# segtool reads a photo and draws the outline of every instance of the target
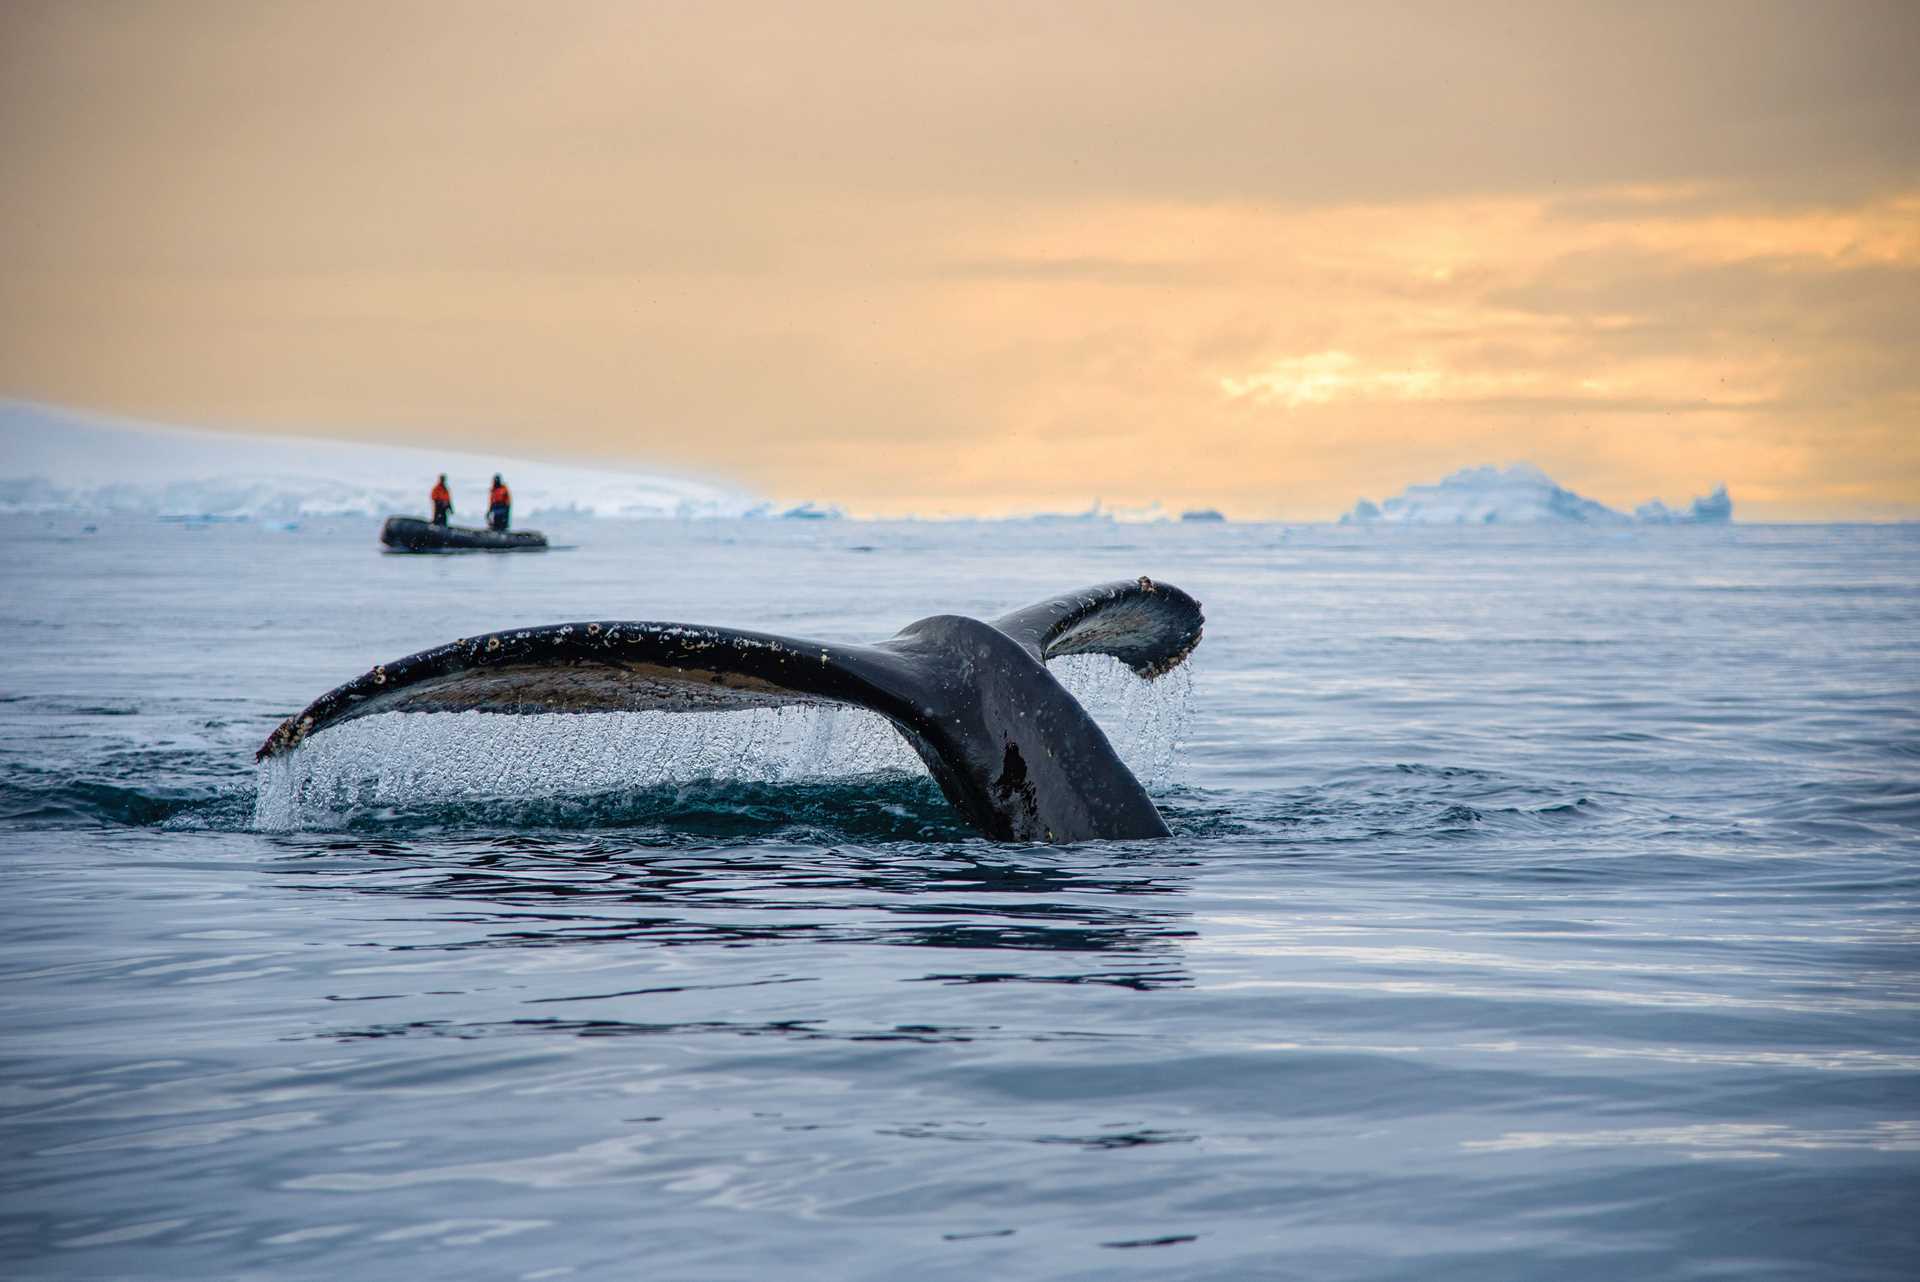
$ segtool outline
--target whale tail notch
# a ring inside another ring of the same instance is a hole
[[[472,711],[506,714],[719,710],[812,703],[848,704],[886,716],[923,760],[943,792],[971,824],[994,840],[1055,842],[1166,836],[1166,823],[1096,723],[1044,666],[1048,658],[1103,652],[1150,679],[1182,663],[1198,642],[1203,622],[1199,604],[1177,588],[1143,579],[1106,584],[1039,602],[988,623],[955,614],[921,619],[886,641],[858,646],[675,623],[602,621],[556,624],[469,637],[382,665],[320,697],[282,723],[255,754],[260,759],[282,755],[328,727],[377,713]]]

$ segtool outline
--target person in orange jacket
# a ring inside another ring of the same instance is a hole
[[[488,524],[490,529],[504,533],[509,528],[511,500],[511,493],[499,474],[494,474],[489,500]]]
[[[444,526],[448,523],[448,518],[453,508],[452,501],[445,474],[440,475],[430,494],[433,511],[432,524]]]

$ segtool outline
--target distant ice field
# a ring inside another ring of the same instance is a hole
[[[1909,1279],[1920,1259],[1920,527],[1596,526],[1561,528],[547,519],[541,527],[573,551],[514,557],[382,556],[376,515],[213,522],[57,512],[0,516],[0,1028],[0,1274],[10,1278],[490,1278]],[[1153,686],[1093,661],[1064,668],[1174,828],[1172,840],[1049,848],[991,845],[967,831],[883,723],[857,717],[376,717],[320,735],[278,776],[250,759],[279,718],[372,665],[475,631],[578,619],[668,619],[862,641],[935,611],[988,615],[1082,584],[1147,573],[1202,600],[1207,634],[1178,682]]]
[[[257,520],[283,523],[319,517],[431,514],[427,495],[439,474],[447,474],[458,521],[481,524],[493,475],[504,474],[523,518],[551,513],[616,518],[771,516],[785,510],[730,487],[610,466],[568,465],[481,453],[300,437],[250,435],[137,423],[27,403],[0,401],[0,514],[110,514],[206,520]]]

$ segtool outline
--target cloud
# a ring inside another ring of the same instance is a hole
[[[1430,363],[1405,368],[1371,367],[1349,352],[1334,350],[1275,360],[1262,371],[1240,378],[1225,376],[1218,380],[1223,393],[1231,398],[1295,408],[1352,399],[1401,401],[1490,399],[1537,384],[1538,376],[1530,373],[1506,375],[1458,373]],[[1590,380],[1581,386],[1585,389],[1598,389]]]

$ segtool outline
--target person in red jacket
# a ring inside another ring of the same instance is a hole
[[[453,506],[445,475],[441,473],[430,494],[433,511],[433,524],[442,526],[446,525]]]
[[[488,524],[490,529],[504,533],[509,528],[511,500],[511,493],[499,474],[494,474],[489,500]]]

